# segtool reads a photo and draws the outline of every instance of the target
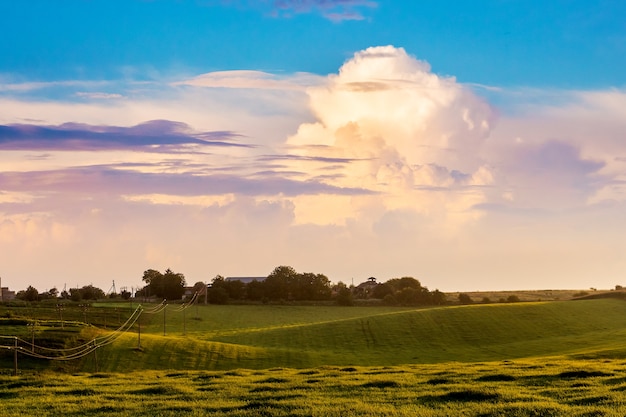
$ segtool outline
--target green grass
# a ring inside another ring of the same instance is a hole
[[[70,363],[31,361],[21,355],[19,377],[11,377],[13,352],[0,352],[0,415],[9,417],[48,416],[250,416],[459,416],[502,417],[577,416],[626,416],[626,302],[616,299],[581,301],[477,305],[418,309],[382,307],[249,306],[197,306],[181,312],[174,305],[165,310],[165,333],[162,313],[142,315],[141,349],[136,326],[113,343]],[[14,309],[0,325],[1,335],[32,336],[29,320],[37,318],[35,342],[72,344],[111,332],[75,321],[60,330],[53,312],[44,309],[39,317],[36,307],[29,307],[27,321]],[[110,317],[117,307],[96,305],[92,317]]]
[[[49,416],[200,416],[207,415],[228,417],[263,416],[422,416],[426,417],[461,416],[495,417],[500,416],[561,416],[565,417],[622,416],[626,414],[626,362],[622,360],[527,360],[486,363],[353,367],[326,366],[306,369],[276,368],[261,370],[239,369],[227,371],[148,371],[124,373],[62,374],[41,373],[24,375],[19,378],[0,375],[0,397],[3,417]]]
[[[97,354],[72,363],[74,370],[116,372],[149,369],[204,370],[265,369],[274,367],[309,368],[326,365],[345,366],[393,366],[416,363],[475,362],[564,355],[572,357],[599,357],[620,358],[626,356],[626,303],[620,300],[601,300],[480,305],[416,309],[387,307],[285,306],[255,306],[247,305],[191,307],[183,313],[174,305],[168,307],[165,314],[165,337],[163,333],[163,313],[151,314],[144,313],[142,317],[141,349],[137,349],[139,342],[137,326],[112,344],[97,350]],[[10,369],[13,360],[6,357],[0,365]],[[81,332],[95,332],[95,328],[87,326]],[[25,336],[25,326],[21,326],[21,337]]]

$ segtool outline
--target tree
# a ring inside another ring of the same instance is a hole
[[[379,283],[381,284],[377,284],[374,288],[372,293],[372,297],[378,299],[383,299],[388,295],[392,295],[393,293],[393,288],[387,283]]]
[[[330,299],[332,294],[331,285],[329,278],[322,274],[316,274],[311,277],[311,281],[309,282],[310,288],[310,292],[311,300],[326,300]]]
[[[245,290],[246,285],[242,282],[238,280],[225,281],[225,288],[227,292],[230,299],[237,300],[243,299],[245,295]]]
[[[391,279],[384,283],[376,286],[373,291],[373,297],[385,300],[388,302],[398,303],[406,305],[440,305],[445,304],[446,299],[444,294],[437,290],[431,293],[427,287],[421,285],[420,281],[412,277],[403,277]]]
[[[198,281],[193,286],[193,290],[199,294],[204,294],[204,292],[206,289],[206,285],[204,282]]]
[[[431,293],[431,303],[434,305],[445,305],[447,301],[445,294],[437,289]]]
[[[224,277],[220,275],[218,275],[213,278],[210,288],[208,290],[208,301],[213,304],[228,304],[228,292],[226,288],[226,281]]]
[[[224,276],[218,275],[213,278],[210,288],[208,290],[208,301],[213,304],[228,304],[228,292],[226,288],[226,282]]]
[[[79,288],[71,288],[70,291],[70,299],[75,302],[78,302],[82,300],[82,294]]]
[[[16,294],[16,298],[20,299],[24,301],[38,301],[39,299],[39,293],[37,289],[32,286],[28,286],[26,290],[20,291]]]
[[[419,298],[419,290],[415,288],[411,287],[405,287],[398,291],[395,295],[395,297],[400,304],[405,305],[414,305],[418,304]]]
[[[412,288],[418,290],[422,288],[420,281],[412,277],[404,277],[398,278],[391,279],[386,282],[395,292],[399,291],[405,288]]]
[[[151,295],[158,296],[163,293],[163,287],[162,283],[163,279],[163,275],[158,271],[153,269],[149,269],[144,271],[142,279],[147,285],[141,292],[143,296],[150,297]],[[158,292],[156,288],[160,288]]]
[[[473,302],[471,298],[468,294],[462,293],[461,292],[458,296],[458,299],[461,304],[470,304]]]
[[[291,266],[277,266],[263,283],[266,297],[273,300],[287,300],[290,295],[290,288],[297,278],[297,272]]]
[[[87,300],[96,300],[105,298],[105,294],[103,290],[92,285],[88,285],[78,289],[80,293],[82,299]]]
[[[246,299],[253,301],[259,301],[264,300],[265,294],[263,282],[261,282],[254,280],[246,285]]]
[[[351,290],[343,282],[339,282],[335,287],[336,295],[336,301],[338,305],[345,306],[353,306],[353,298]]]
[[[57,288],[56,287],[52,287],[47,293],[48,297],[51,298],[55,299],[59,296],[59,292]]]
[[[184,288],[186,284],[184,276],[182,273],[175,273],[168,268],[163,274],[158,271],[153,269],[149,269],[144,272],[142,280],[147,283],[146,291],[148,296],[153,295],[159,298],[163,298],[169,300],[177,300],[181,299],[184,292]]]

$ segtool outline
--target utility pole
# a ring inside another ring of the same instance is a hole
[[[31,352],[35,353],[34,352],[35,348],[34,337],[35,333],[36,321],[34,322],[29,324],[31,327]]]
[[[163,310],[163,335],[166,336],[166,308],[167,304],[165,303]],[[166,301],[165,299],[164,302]]]
[[[142,309],[139,313],[138,322],[138,349],[141,349],[141,315],[143,310]]]
[[[58,312],[59,312],[61,324],[61,327],[64,328],[63,313],[63,305],[59,304],[57,304],[56,307]]]
[[[14,352],[14,376],[17,376],[18,374],[18,353],[17,355],[18,349],[18,339],[19,338],[15,337]]]

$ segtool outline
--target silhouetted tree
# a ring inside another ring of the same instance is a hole
[[[28,286],[26,290],[19,291],[16,295],[16,299],[17,298],[24,301],[38,301],[39,299],[39,293],[36,288],[32,286]]]
[[[264,287],[263,283],[256,280],[254,280],[246,285],[246,299],[253,301],[259,301],[264,299],[265,295]]]
[[[462,293],[461,292],[458,296],[458,299],[461,304],[470,304],[473,302],[471,298],[468,294]]]
[[[349,306],[353,305],[353,301],[352,292],[343,282],[339,282],[335,287],[336,297],[336,304],[344,306]]]
[[[142,280],[147,283],[146,291],[149,295],[153,295],[159,298],[163,298],[169,300],[177,300],[181,299],[184,292],[184,288],[186,284],[184,276],[182,273],[175,273],[168,268],[163,275],[158,271],[151,269],[145,271]]]
[[[208,299],[210,303],[215,304],[227,304],[229,296],[226,287],[226,281],[224,277],[220,275],[216,275],[212,281],[211,286],[208,290]]]
[[[297,278],[297,273],[291,266],[277,266],[272,272],[263,282],[265,296],[272,300],[288,300],[290,295],[290,290]]]
[[[444,305],[448,302],[447,301],[445,294],[437,289],[431,293],[431,304],[436,305]]]

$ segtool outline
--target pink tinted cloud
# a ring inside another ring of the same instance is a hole
[[[269,12],[272,16],[287,18],[291,17],[295,14],[314,13],[319,13],[327,19],[337,23],[346,20],[365,20],[364,10],[378,7],[378,1],[368,0],[255,0],[222,0],[223,4],[229,5],[233,4],[248,7],[265,9],[269,8]]]
[[[221,173],[206,175],[196,175],[189,173],[150,173],[136,171],[127,166],[122,167],[106,166],[89,166],[57,170],[22,172],[0,172],[0,191],[13,191],[39,193],[53,193],[118,196],[144,194],[164,194],[186,196],[196,196],[232,194],[251,196],[276,195],[293,196],[311,194],[357,195],[372,194],[368,190],[356,188],[337,187],[310,180],[300,181],[287,178],[282,172],[264,171],[250,177]]]
[[[129,127],[111,126],[100,126],[78,123],[66,123],[59,125],[46,125],[20,124],[0,125],[0,149],[7,150],[100,150],[123,149],[132,150],[141,149],[147,151],[159,152],[159,146],[173,148],[189,144],[223,147],[248,147],[248,145],[232,141],[241,135],[228,131],[196,132],[184,123],[165,120],[153,120]]]

